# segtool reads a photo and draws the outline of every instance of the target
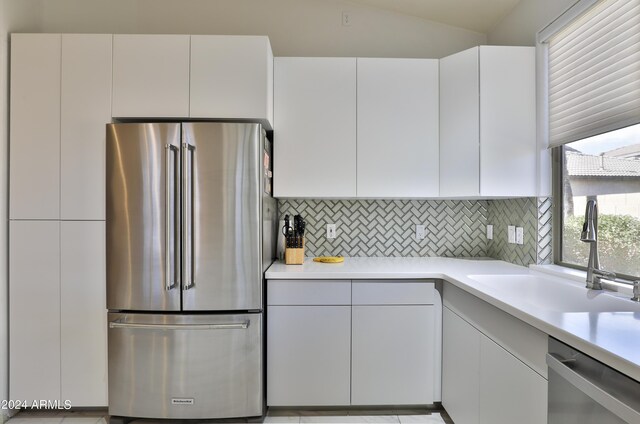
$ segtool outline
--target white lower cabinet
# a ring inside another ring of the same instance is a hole
[[[10,283],[9,338],[9,398],[30,403],[35,400],[45,399],[56,400],[60,399],[60,226],[58,221],[11,221],[10,226],[10,242],[9,279]]]
[[[442,402],[449,415],[456,424],[479,424],[480,362],[480,332],[446,307],[443,310],[443,339]]]
[[[73,407],[107,405],[107,332],[105,246],[105,223],[101,221],[62,221],[60,230],[61,304],[60,320],[61,324],[61,395],[63,400],[70,400]]]
[[[356,405],[409,405],[430,404],[434,402],[434,358],[433,305],[402,305],[354,306],[352,310],[352,361],[351,404]]]
[[[350,404],[350,356],[351,334],[351,280],[269,280],[267,286],[267,405],[272,406],[341,406]]]
[[[34,400],[70,400],[73,407],[102,407],[107,406],[105,276],[104,221],[10,221],[10,257],[9,266],[10,288],[10,398],[30,402]]]
[[[433,282],[376,280],[366,281],[330,280],[268,280],[267,288],[267,405],[273,406],[420,405],[432,404],[440,399],[440,325],[441,303]]]
[[[546,335],[513,317],[507,315],[481,300],[445,283],[443,317],[443,405],[456,424],[544,424],[547,420],[547,379],[535,369],[540,369],[538,362],[543,361],[546,342]],[[523,345],[528,345],[529,349],[523,351]]]
[[[270,306],[268,310],[267,365],[267,401],[269,406],[333,406],[350,404],[350,380],[351,306]]]
[[[483,334],[480,338],[480,403],[480,424],[505,424],[509,423],[528,424],[541,424],[547,422],[547,381],[506,350]]]

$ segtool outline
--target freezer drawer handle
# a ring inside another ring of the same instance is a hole
[[[546,353],[546,362],[550,369],[556,372],[565,380],[588,396],[603,407],[623,420],[627,422],[640,422],[640,412],[621,401],[564,364],[562,359],[558,359],[553,354]]]
[[[172,194],[175,194],[175,176],[171,172],[171,158],[172,154],[176,155],[179,150],[177,146],[166,144],[165,166],[165,240],[165,288],[168,291],[176,287],[176,281],[171,281],[176,277],[172,273],[172,267],[177,270],[174,253],[178,249],[172,249],[172,235],[175,241],[176,234],[175,229],[175,224],[171,219],[176,210],[175,205],[175,198],[172,200]],[[174,163],[174,174],[176,168]]]
[[[250,320],[242,323],[201,324],[154,324],[128,323],[115,321],[109,323],[109,328],[119,328],[142,329],[173,330],[220,330],[243,329],[247,329],[250,324]]]

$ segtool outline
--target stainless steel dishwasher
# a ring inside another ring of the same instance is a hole
[[[548,382],[548,424],[640,424],[640,383],[555,339],[549,337],[549,351],[546,360],[549,369]]]

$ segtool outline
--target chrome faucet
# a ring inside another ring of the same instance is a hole
[[[598,213],[596,200],[588,200],[586,205],[585,218],[581,235],[580,240],[590,244],[589,259],[587,269],[586,288],[596,290],[602,290],[602,285],[601,280],[603,277],[609,279],[616,279],[615,273],[605,271],[600,269],[600,265],[598,251]]]

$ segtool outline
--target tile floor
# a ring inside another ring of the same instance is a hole
[[[445,412],[441,411],[413,410],[376,410],[366,411],[344,410],[337,411],[333,410],[312,411],[302,410],[270,410],[265,418],[264,423],[278,424],[293,423],[343,423],[347,424],[358,423],[389,423],[404,424],[413,423],[436,424],[454,424]],[[108,417],[105,410],[91,410],[89,411],[23,411],[11,418],[6,424],[108,424]],[[248,422],[244,420],[218,420],[211,423],[237,423]],[[154,420],[136,420],[134,424],[151,424],[157,422]],[[166,424],[172,421],[161,421]]]

